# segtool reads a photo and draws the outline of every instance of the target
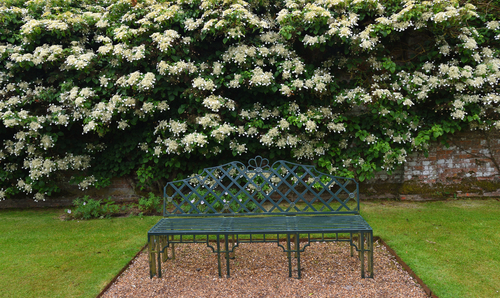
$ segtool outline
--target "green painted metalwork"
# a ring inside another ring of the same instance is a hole
[[[220,166],[204,169],[202,173],[185,179],[168,183],[164,189],[164,219],[160,220],[148,233],[150,264],[150,277],[157,275],[161,278],[161,254],[164,261],[168,259],[167,248],[172,248],[171,258],[175,258],[174,245],[180,243],[204,243],[217,255],[219,276],[222,276],[221,255],[225,255],[227,276],[230,276],[230,256],[234,257],[235,249],[240,243],[259,242],[274,242],[287,253],[290,278],[292,274],[292,253],[297,262],[298,278],[301,278],[300,255],[311,242],[320,241],[345,241],[350,243],[352,257],[354,248],[358,253],[361,265],[361,276],[365,278],[365,251],[368,255],[367,264],[369,277],[373,277],[373,233],[371,228],[359,214],[359,184],[353,179],[333,176],[317,171],[314,166],[298,164],[280,160],[270,165],[267,159],[258,156],[249,161],[247,166],[239,162],[233,162]],[[306,239],[308,243],[301,247],[299,239]],[[335,238],[326,239],[325,234],[335,235]],[[256,239],[255,235],[260,235],[263,240]],[[209,242],[211,236],[216,243]],[[342,234],[347,238],[338,238]]]

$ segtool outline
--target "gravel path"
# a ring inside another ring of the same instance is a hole
[[[185,244],[176,246],[176,259],[162,264],[162,278],[149,279],[149,265],[146,251],[142,252],[126,271],[121,275],[102,297],[406,297],[427,297],[424,291],[408,273],[404,271],[394,257],[381,245],[375,242],[374,259],[374,278],[361,279],[359,261],[355,256],[351,258],[348,243],[313,243],[301,255],[302,279],[288,278],[288,265],[285,253],[273,243],[245,243],[236,248],[236,259],[231,260],[231,278],[219,278],[217,271],[217,257],[205,244]]]

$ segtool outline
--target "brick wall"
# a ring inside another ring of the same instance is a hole
[[[134,184],[131,178],[128,177],[112,178],[110,186],[102,189],[95,189],[91,188],[82,192],[77,186],[66,183],[60,183],[61,190],[61,194],[55,197],[50,198],[43,201],[35,202],[31,197],[22,196],[2,201],[0,201],[0,209],[5,208],[21,208],[64,207],[72,206],[72,202],[77,198],[87,195],[91,197],[100,199],[111,198],[118,202],[127,202],[134,201],[138,196],[135,190]]]
[[[453,181],[458,181],[464,178],[476,178],[482,180],[494,180],[498,175],[498,170],[495,164],[496,160],[500,161],[499,149],[500,139],[493,139],[485,140],[483,133],[468,132],[458,134],[450,139],[450,145],[448,148],[441,144],[436,144],[430,149],[427,158],[420,153],[414,154],[409,158],[405,167],[405,180],[418,179],[424,183],[431,183]]]
[[[390,198],[405,200],[421,200],[440,199],[458,197],[483,197],[500,196],[500,132],[464,131],[455,134],[447,140],[448,147],[440,143],[431,144],[428,155],[418,152],[409,155],[406,163],[398,168],[390,175],[385,172],[376,173],[376,178],[360,184],[360,194],[363,199]],[[146,194],[136,191],[134,180],[130,177],[114,178],[109,187],[99,190],[88,190],[82,193],[77,187],[62,183],[64,196],[36,203],[30,198],[19,198],[0,202],[0,208],[20,208],[54,206],[69,206],[76,197],[87,195],[92,197],[103,198],[111,197],[119,201],[129,201]]]
[[[368,192],[365,198],[386,196],[395,198],[416,200],[429,199],[436,199],[454,197],[479,197],[500,196],[500,135],[495,131],[491,132],[475,131],[466,131],[457,133],[447,139],[447,146],[440,143],[435,143],[431,145],[427,156],[420,152],[414,153],[407,157],[407,162],[401,167],[389,178],[386,173],[377,173],[376,178],[363,184],[363,188]]]

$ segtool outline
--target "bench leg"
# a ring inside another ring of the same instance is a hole
[[[217,246],[217,251],[218,265],[218,269],[219,277],[222,277],[221,270],[221,258],[220,253],[221,255],[220,246],[220,235],[218,235],[216,236]]]
[[[229,249],[229,235],[225,235],[225,251],[226,265],[227,277],[230,277],[230,264]]]
[[[174,243],[171,243],[171,258],[169,259],[175,260],[175,250]],[[174,240],[174,236],[172,234],[170,237],[171,242],[172,241]]]
[[[168,241],[168,236],[159,236],[160,248],[165,247],[167,245]],[[161,252],[161,261],[165,263],[168,258],[168,250],[164,250],[162,254]]]
[[[363,278],[365,277],[365,273],[364,254],[364,232],[363,232],[359,233],[360,246],[359,249],[359,256],[361,264],[361,277]]]
[[[167,236],[169,235],[166,236],[157,236],[158,240],[160,243],[160,249],[164,247],[166,247],[162,254],[161,252],[162,257],[162,261],[165,262],[170,259],[173,260],[175,259],[175,250],[174,243],[169,242],[174,240],[174,236],[173,235]],[[170,246],[171,244],[171,249],[170,247],[171,253],[171,257],[168,256],[168,246]]]
[[[162,259],[164,263],[165,262],[170,259],[173,260],[175,259],[175,248],[174,243],[172,243],[170,242],[174,240],[174,236],[172,235],[168,236],[160,236],[161,246],[161,248],[170,246],[171,245],[170,249],[171,251],[171,257],[168,256],[168,248],[165,249],[162,255]]]
[[[148,239],[148,247],[150,271],[150,278],[151,278],[156,275],[156,256],[154,251],[155,245],[155,236],[149,236]]]
[[[368,269],[370,276],[368,277],[373,278],[373,232],[369,232],[368,234],[367,232],[368,258]]]
[[[292,252],[293,251],[297,260],[298,279],[302,278],[301,277],[300,255],[300,241],[299,234],[295,234],[293,235],[287,234],[287,253],[289,272],[289,277],[292,277],[292,273],[291,254]],[[291,246],[292,241],[294,244],[294,249],[292,250]]]
[[[300,244],[299,239],[300,241],[299,234],[297,234],[296,237],[295,247],[296,251],[297,264],[298,272],[298,279],[302,278],[301,277],[301,273],[300,256]]]
[[[233,234],[231,235],[232,243],[232,250],[230,258],[233,259],[235,259],[235,252],[234,248],[235,246],[235,235]]]
[[[159,248],[158,253],[160,256],[160,262],[164,261],[166,257],[166,255],[165,251],[162,253],[160,253],[161,246],[162,248],[164,243],[165,243],[165,236],[158,236],[158,240],[160,249]]]
[[[361,237],[362,233],[360,232],[358,235],[357,242],[358,240],[357,244],[358,242],[358,249],[360,249],[360,253],[362,248],[363,250],[362,244],[361,240],[362,241],[365,239]],[[361,262],[361,255],[362,254],[358,253],[358,257]]]
[[[157,246],[156,250],[157,260],[157,267],[158,273],[157,271],[158,278],[160,278],[162,277],[161,266],[161,256],[162,242],[160,239],[161,235],[160,237],[157,237],[157,241],[156,241]]]
[[[287,253],[288,261],[289,273],[289,277],[292,277],[292,273],[291,258],[291,247],[290,238],[290,234],[287,234]]]
[[[298,237],[297,239],[296,235],[292,235],[291,238],[291,242],[295,243],[293,244],[296,245],[297,245]],[[297,252],[295,252],[294,255],[295,258],[297,258]]]
[[[351,257],[355,256],[354,255],[354,251],[352,243],[352,233],[348,234],[350,235],[349,238],[349,246],[351,250]]]
[[[297,234],[296,237],[294,234],[294,237],[293,237],[295,241],[294,241],[297,248],[300,247],[300,235]],[[299,256],[299,254],[297,250],[295,253],[295,258],[298,258]]]

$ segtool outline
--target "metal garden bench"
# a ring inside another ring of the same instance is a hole
[[[361,277],[365,278],[365,253],[367,253],[367,265],[368,277],[373,277],[373,235],[372,228],[359,214],[360,205],[358,183],[353,179],[336,177],[319,172],[312,165],[302,165],[280,160],[271,165],[267,159],[258,156],[249,161],[247,166],[240,162],[233,162],[223,165],[204,169],[202,173],[183,180],[169,182],[164,189],[164,217],[148,233],[148,246],[151,278],[156,275],[161,278],[161,262],[175,257],[174,245],[180,243],[204,243],[217,255],[219,276],[221,276],[221,255],[225,255],[227,277],[230,276],[230,255],[234,258],[235,249],[240,243],[261,242],[274,242],[286,252],[288,257],[289,277],[292,277],[292,258],[296,258],[298,278],[301,278],[300,255],[312,242],[327,242],[342,241],[349,242],[353,257],[353,248],[357,251],[361,268]],[[172,249],[169,257],[168,248]]]

